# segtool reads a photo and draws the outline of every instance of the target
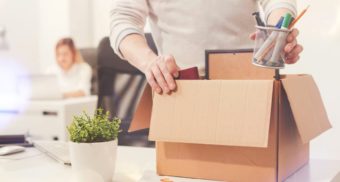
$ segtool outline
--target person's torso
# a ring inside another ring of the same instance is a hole
[[[158,50],[159,54],[172,54],[181,68],[198,66],[202,72],[204,68],[204,58],[205,50],[228,49],[243,49],[252,47],[253,43],[249,38],[250,33],[255,32],[255,25],[252,13],[258,9],[256,0],[170,0],[149,0],[149,15],[152,34]]]

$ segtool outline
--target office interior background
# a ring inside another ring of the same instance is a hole
[[[0,52],[0,105],[8,103],[9,96],[15,92],[15,81],[16,75],[25,73],[30,74],[40,73],[47,67],[55,62],[55,55],[54,51],[55,43],[62,37],[68,36],[73,38],[79,48],[93,48],[97,47],[101,39],[109,34],[109,15],[111,0],[27,0],[23,1],[19,0],[0,0],[0,25],[6,28],[6,40],[10,49]],[[298,10],[300,11],[308,5],[311,5],[309,12],[297,26],[300,30],[299,41],[303,44],[304,48],[300,62],[294,65],[287,66],[282,73],[303,73],[312,74],[318,85],[326,107],[333,128],[311,142],[311,158],[334,159],[340,159],[340,143],[336,140],[340,138],[340,76],[339,72],[340,64],[340,1],[336,0],[319,1],[315,0],[298,0]],[[149,28],[147,25],[144,30],[149,33]]]

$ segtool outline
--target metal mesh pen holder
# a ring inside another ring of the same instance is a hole
[[[268,27],[256,26],[257,31],[255,41],[254,53],[253,58],[253,64],[257,66],[274,69],[281,69],[285,67],[285,58],[283,50],[286,43],[286,39],[290,31],[291,30],[285,29],[280,29],[273,27]]]

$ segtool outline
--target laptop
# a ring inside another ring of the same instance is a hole
[[[19,76],[18,81],[18,90],[21,96],[27,99],[32,100],[54,100],[63,99],[62,94],[57,77],[56,75],[35,74],[37,75],[31,75]]]

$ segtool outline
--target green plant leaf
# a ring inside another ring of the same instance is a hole
[[[118,135],[120,131],[121,120],[116,117],[111,120],[109,118],[110,114],[107,110],[104,114],[103,109],[100,108],[95,111],[94,117],[90,117],[85,111],[79,116],[74,116],[71,124],[67,128],[72,142],[83,143],[105,142],[117,139]]]

